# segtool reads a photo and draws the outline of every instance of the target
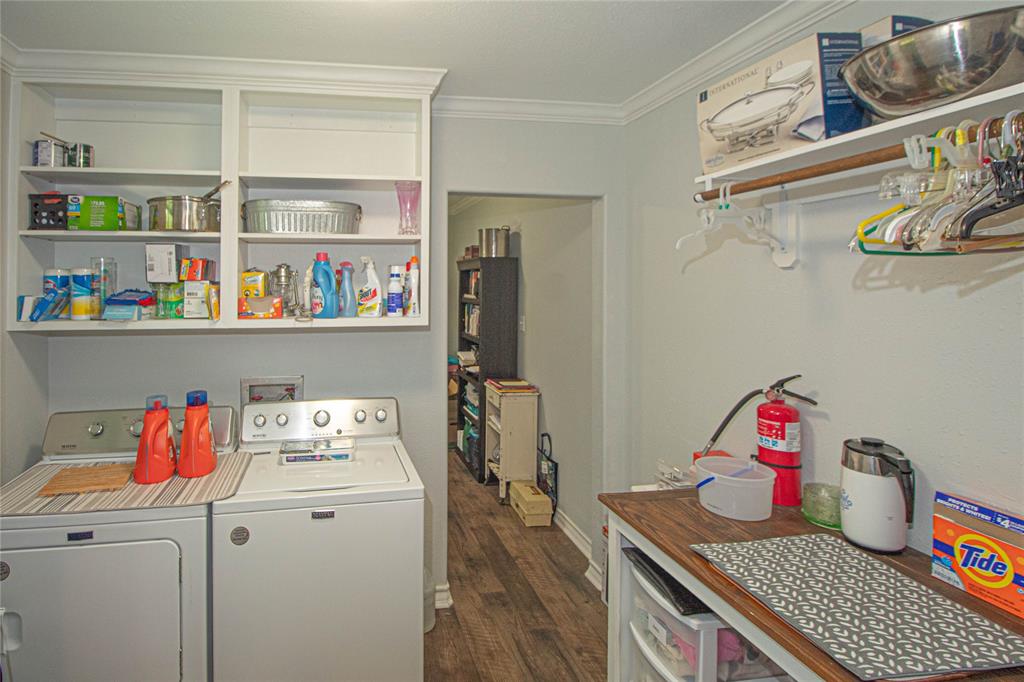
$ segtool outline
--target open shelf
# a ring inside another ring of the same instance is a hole
[[[479,337],[470,334],[465,332],[461,332],[460,335],[462,338],[479,345],[480,341]]]
[[[60,242],[100,242],[104,243],[123,242],[218,242],[220,238],[220,232],[147,231],[124,230],[114,231],[82,230],[19,230],[19,236],[23,238],[39,239]]]
[[[52,335],[132,334],[155,332],[164,333],[187,333],[208,332],[226,328],[223,322],[204,319],[151,319],[132,321],[82,320],[54,320],[35,322],[17,322],[10,326],[10,331]]]
[[[369,331],[425,327],[426,323],[423,317],[389,317],[371,318],[364,317],[342,318],[325,318],[300,321],[294,318],[262,319],[241,318],[231,325],[231,329],[239,331],[287,330],[299,329],[304,330],[361,329]]]
[[[21,166],[19,171],[24,175],[59,184],[68,184],[124,186],[138,185],[142,186],[165,185],[199,187],[210,189],[220,181],[220,170],[179,170],[132,168],[111,168],[93,167],[89,168],[67,167]]]
[[[394,190],[395,181],[422,181],[419,176],[396,177],[375,175],[342,176],[329,174],[301,173],[243,173],[239,176],[242,183],[251,189],[314,190]]]
[[[998,90],[896,119],[883,122],[835,137],[804,146],[770,155],[719,171],[695,177],[693,182],[704,185],[719,180],[743,180],[785,172],[876,148],[900,143],[904,138],[914,134],[930,134],[943,125],[954,125],[967,118],[981,120],[990,115],[1003,115],[1008,110],[1018,107],[1024,94],[1024,82]],[[869,167],[863,172],[874,172]]]
[[[370,244],[388,245],[401,244],[417,244],[422,240],[422,235],[389,235],[367,234],[338,234],[316,233],[259,233],[239,232],[238,237],[239,241],[249,243],[303,243]]]

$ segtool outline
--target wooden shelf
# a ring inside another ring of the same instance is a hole
[[[723,170],[697,176],[693,182],[703,185],[722,180],[744,180],[784,172],[901,142],[903,138],[916,134],[930,135],[943,125],[955,125],[966,118],[981,120],[990,115],[1001,115],[1018,105],[1024,93],[1024,82],[1002,89],[911,115],[880,123],[835,137],[760,158]],[[874,172],[878,169],[868,168],[863,172]]]
[[[463,295],[461,301],[469,303],[479,303],[479,298],[475,296]]]
[[[183,169],[113,168],[94,167],[90,168],[64,167],[20,166],[20,172],[24,175],[60,184],[109,185],[134,186],[167,185],[212,189],[220,180],[220,170],[206,169],[199,170]]]
[[[240,181],[251,189],[302,189],[395,191],[394,183],[400,181],[409,181],[422,182],[421,176],[407,176],[403,177],[371,175],[343,176],[327,174],[309,174],[284,172],[278,173],[253,172],[239,174]]]
[[[149,231],[102,231],[80,230],[20,230],[18,234],[21,238],[38,239],[63,242],[140,242],[220,242],[220,233],[216,232]]]
[[[477,344],[481,343],[479,337],[469,334],[465,332],[460,332],[460,336],[464,339]]]
[[[474,425],[479,426],[479,418],[471,413],[464,405],[462,411],[465,417],[469,419]]]
[[[456,374],[458,377],[475,386],[479,387],[479,378],[474,376],[468,372],[460,368]]]
[[[291,233],[255,233],[243,232],[238,234],[239,241],[245,243],[311,243],[389,245],[416,244],[421,243],[422,235],[387,235],[365,234]]]

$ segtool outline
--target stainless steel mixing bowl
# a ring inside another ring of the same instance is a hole
[[[994,90],[1024,81],[1024,6],[1019,5],[953,19],[911,31],[861,51],[841,67],[840,74],[859,101],[870,110],[884,118],[896,118]]]

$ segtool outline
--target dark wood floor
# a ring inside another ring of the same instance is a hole
[[[492,680],[501,682],[583,680],[605,680],[607,615],[598,591],[583,577],[588,561],[557,527],[525,528],[510,507],[498,505],[496,488],[476,484],[454,453],[449,453],[448,530],[448,574],[455,606],[437,613],[437,625],[425,638],[425,680]]]

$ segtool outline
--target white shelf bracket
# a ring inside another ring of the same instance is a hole
[[[775,212],[775,226],[784,231],[782,238],[771,237],[769,243],[772,259],[775,265],[781,269],[789,269],[794,267],[798,259],[799,227],[802,205],[798,203],[794,205],[788,201],[784,187],[782,187],[782,196]]]

